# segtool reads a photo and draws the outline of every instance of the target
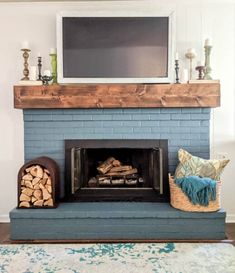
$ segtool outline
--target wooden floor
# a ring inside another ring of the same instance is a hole
[[[0,223],[0,244],[4,244],[11,243],[9,238],[10,236],[10,224],[8,223]],[[229,223],[231,224],[226,224],[226,232],[228,241],[232,242],[235,247],[235,223]]]

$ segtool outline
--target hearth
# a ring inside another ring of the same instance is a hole
[[[144,201],[161,202],[168,201],[169,192],[167,180],[168,168],[168,140],[95,140],[65,140],[65,200],[77,202],[82,201]]]

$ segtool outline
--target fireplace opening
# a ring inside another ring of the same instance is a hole
[[[66,140],[65,143],[66,164],[65,169],[65,199],[69,201],[163,201],[168,201],[169,193],[167,180],[168,166],[168,161],[167,157],[168,153],[167,144],[167,140]]]

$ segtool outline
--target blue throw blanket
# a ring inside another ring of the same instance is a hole
[[[215,200],[216,198],[216,181],[213,180],[209,178],[202,178],[198,176],[189,176],[187,177],[177,178],[176,177],[175,182],[182,190],[188,197],[191,202],[195,205],[195,204],[199,204],[204,206],[208,206],[210,200]]]

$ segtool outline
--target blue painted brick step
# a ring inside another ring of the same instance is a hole
[[[10,212],[11,226],[11,239],[14,240],[107,240],[154,240],[179,239],[183,240],[194,239],[220,240],[225,238],[225,212],[221,210],[217,212],[209,213],[197,213],[183,212],[173,208],[168,203],[120,202],[101,202],[97,203],[63,203],[56,209],[36,209],[37,213],[31,209],[15,209]]]

